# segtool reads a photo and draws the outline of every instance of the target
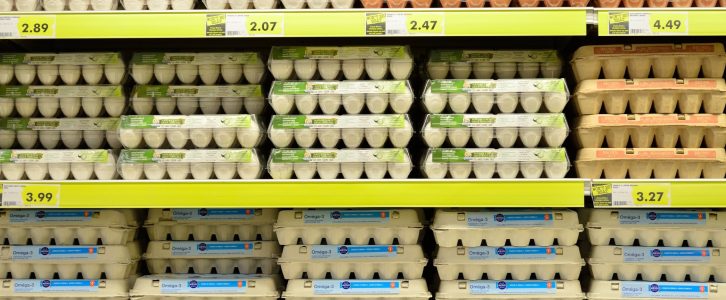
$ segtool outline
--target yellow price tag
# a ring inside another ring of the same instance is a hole
[[[649,23],[651,32],[655,34],[661,33],[682,34],[688,34],[688,13],[686,12],[675,13],[659,12],[650,13]]]
[[[52,38],[55,38],[56,22],[56,15],[28,15],[18,17],[17,29],[20,37]]]
[[[2,189],[2,196],[1,203],[3,207],[20,208],[34,207],[37,208],[52,208],[59,207],[60,203],[60,185],[56,184],[3,184]]]
[[[284,15],[277,13],[260,13],[258,14],[251,14],[247,16],[246,23],[247,32],[250,36],[259,35],[265,35],[284,36]]]
[[[406,16],[406,24],[407,30],[409,34],[417,34],[438,35],[442,35],[444,32],[444,13],[411,13]]]
[[[632,187],[631,195],[633,200],[633,204],[637,206],[670,206],[671,200],[671,185],[666,183],[667,184],[637,184]]]

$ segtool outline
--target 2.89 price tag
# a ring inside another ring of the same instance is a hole
[[[0,17],[0,37],[5,38],[55,38],[56,30],[56,15],[28,15],[26,16],[8,16]]]
[[[2,207],[19,208],[54,208],[59,207],[60,201],[60,185],[56,184],[3,184],[2,197]]]

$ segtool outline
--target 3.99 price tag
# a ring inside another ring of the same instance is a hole
[[[593,205],[596,207],[667,207],[671,205],[671,183],[594,183],[591,189],[591,195],[593,199]]]
[[[60,201],[60,185],[56,184],[3,184],[2,197],[2,207],[17,208],[54,208],[59,207]]]
[[[55,38],[56,32],[56,15],[28,15],[26,16],[6,16],[0,17],[0,37],[5,38]]]

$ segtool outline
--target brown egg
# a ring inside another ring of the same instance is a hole
[[[511,0],[490,0],[490,5],[493,7],[509,7],[511,3]]]
[[[545,0],[544,3],[546,7],[562,7],[564,2],[564,0]]]
[[[585,7],[588,5],[589,1],[590,0],[569,0],[569,3],[571,7]]]
[[[460,7],[461,1],[459,0],[440,0],[440,3],[443,8],[456,8]]]
[[[652,8],[659,7],[667,7],[669,2],[669,0],[648,0],[647,3],[648,3],[648,7],[654,7]]]
[[[717,3],[717,1],[715,0],[696,0],[696,6],[699,7],[715,7]]]
[[[644,6],[644,0],[624,0],[624,6],[628,8],[640,8]]]
[[[719,6],[722,7],[726,7],[726,0],[719,0]]]
[[[517,5],[521,7],[535,7],[539,6],[539,0],[517,0]]]
[[[470,8],[479,8],[484,7],[485,1],[483,0],[466,0],[466,6]],[[726,1],[726,0],[722,0],[725,1]]]
[[[407,0],[386,0],[387,2],[388,8],[406,8],[407,4]]]
[[[619,0],[599,0],[597,1],[597,5],[598,7],[611,8],[616,8],[620,6],[621,1]]]
[[[434,0],[412,0],[412,4],[413,8],[430,8],[433,1]]]
[[[362,3],[365,8],[382,8],[384,0],[362,0]]]
[[[693,4],[693,0],[673,0],[672,5],[674,7],[691,7]]]

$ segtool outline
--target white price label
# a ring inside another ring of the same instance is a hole
[[[2,187],[1,201],[2,207],[19,208],[57,208],[60,204],[60,185],[56,184],[3,184]]]
[[[438,12],[425,12],[403,13],[396,12],[394,13],[367,13],[366,18],[366,35],[372,36],[376,35],[397,36],[411,36],[424,35],[428,36],[437,35],[444,35],[445,14]]]
[[[667,183],[612,183],[612,207],[666,207],[670,206],[671,200],[671,185]]]
[[[28,15],[26,16],[0,16],[0,38],[55,38],[56,28],[56,15]]]
[[[284,36],[284,14],[274,13],[262,13],[258,14],[226,14],[225,36],[230,37],[263,36]]]
[[[688,12],[667,12],[610,12],[608,28],[610,35],[638,35],[643,36],[666,35],[688,35]]]

